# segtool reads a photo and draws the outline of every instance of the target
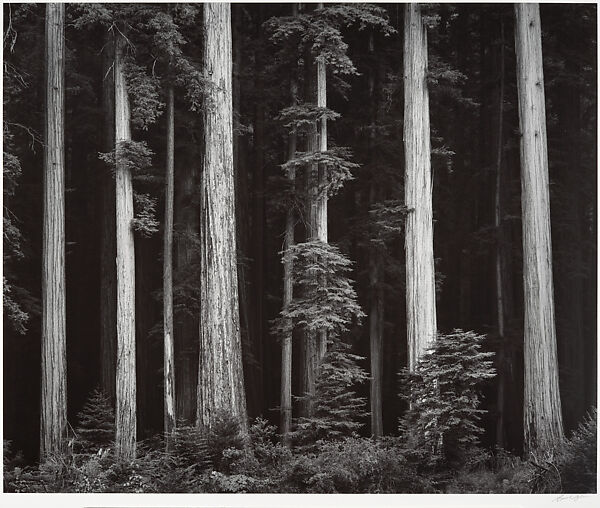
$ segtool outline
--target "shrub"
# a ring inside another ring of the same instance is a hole
[[[410,406],[400,421],[399,429],[407,444],[414,452],[431,465],[449,465],[464,462],[467,451],[477,445],[479,435],[484,432],[479,424],[479,420],[484,410],[479,409],[480,396],[478,390],[480,383],[495,376],[495,371],[490,360],[494,353],[481,351],[484,336],[456,329],[452,334],[438,336],[431,349],[422,356],[413,373],[405,370],[401,373],[401,397],[410,402]]]
[[[597,408],[592,408],[588,415],[561,449],[557,457],[557,461],[562,483],[562,492],[571,493],[596,493],[597,469]]]
[[[114,425],[114,412],[109,398],[100,389],[96,388],[91,394],[78,416],[79,424],[76,429],[75,450],[85,453],[95,453],[102,449],[110,447],[114,439],[115,428]]]

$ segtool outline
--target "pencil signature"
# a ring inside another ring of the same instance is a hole
[[[552,501],[557,502],[569,501],[576,502],[583,498],[588,496],[586,496],[582,494],[562,494],[558,496]]]

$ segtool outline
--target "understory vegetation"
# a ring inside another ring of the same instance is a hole
[[[24,466],[23,458],[12,450],[10,441],[4,441],[4,492],[155,493],[559,493],[592,493],[596,491],[596,436],[597,412],[594,408],[570,438],[555,450],[551,460],[524,459],[501,449],[490,450],[480,445],[478,438],[482,431],[479,422],[483,410],[479,408],[479,389],[494,373],[489,353],[482,352],[483,335],[455,330],[452,334],[438,336],[431,350],[424,355],[413,373],[400,373],[400,395],[411,403],[399,421],[398,435],[375,439],[358,435],[366,416],[364,400],[352,391],[352,385],[326,373],[335,369],[335,361],[323,363],[321,380],[318,384],[315,419],[297,421],[290,447],[283,445],[276,428],[260,417],[253,421],[246,436],[242,434],[239,421],[223,413],[209,430],[179,422],[167,445],[161,435],[139,442],[137,457],[131,461],[118,461],[112,443],[114,416],[110,401],[101,391],[95,389],[80,414],[66,453],[51,458],[36,466]],[[335,426],[335,416],[344,414],[344,425]]]
[[[236,423],[224,418],[220,427],[203,433],[194,427],[178,427],[172,451],[165,451],[160,439],[149,440],[140,447],[139,457],[130,462],[116,462],[111,448],[99,448],[96,453],[76,451],[76,438],[69,453],[34,467],[21,467],[18,456],[13,456],[5,441],[5,466],[4,492],[155,493],[481,493],[593,493],[596,488],[595,410],[559,452],[553,462],[535,463],[500,450],[493,454],[479,447],[470,447],[459,467],[426,456],[398,437],[388,437],[378,440],[354,436],[335,441],[318,441],[311,451],[289,449],[278,442],[276,429],[261,419],[255,421],[246,440],[239,435]]]

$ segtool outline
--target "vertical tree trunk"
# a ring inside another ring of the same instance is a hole
[[[115,91],[116,193],[116,238],[117,302],[117,354],[116,377],[116,451],[118,456],[125,460],[135,457],[136,435],[136,363],[135,322],[135,258],[134,237],[132,225],[133,215],[133,195],[131,171],[120,161],[119,148],[121,143],[131,140],[129,102],[127,94],[124,70],[124,56],[126,41],[122,33],[117,33],[115,43],[115,54],[114,69]]]
[[[280,430],[283,442],[286,446],[290,445],[289,434],[291,430],[292,418],[292,332],[282,338],[281,374],[280,415]],[[293,207],[289,206],[287,210],[283,260],[284,267],[283,282],[283,309],[287,310],[292,302],[293,298],[293,261],[289,255],[289,250],[295,243],[294,238],[295,220]],[[288,137],[288,160],[293,160],[297,149],[297,135],[293,131]],[[293,69],[290,81],[290,91],[292,106],[297,104],[298,85]],[[288,176],[291,188],[295,186],[295,170],[291,169]],[[297,15],[297,6],[292,4],[293,15]]]
[[[371,435],[376,438],[383,435],[382,392],[383,361],[382,352],[383,344],[384,304],[383,280],[384,273],[381,249],[376,245],[371,245],[369,252],[369,275],[370,297],[369,327],[370,347],[370,397]],[[371,127],[369,134],[369,157],[372,161],[377,158],[374,146],[375,138],[375,128],[378,118],[378,106],[375,94],[375,68],[369,72],[368,83],[370,106],[372,108]],[[376,180],[376,175],[371,173],[371,186],[369,196],[369,203],[371,207],[376,203],[378,196],[378,186]],[[374,58],[375,51],[373,31],[370,32],[368,44],[369,54]]]
[[[300,393],[302,397],[309,396],[309,398],[304,399],[299,409],[300,416],[311,416],[313,411],[313,403],[311,398],[315,393],[316,372],[317,368],[319,351],[317,334],[306,332],[303,337],[301,351]],[[308,218],[306,230],[306,237],[309,241],[317,239],[318,177],[318,169],[313,166],[306,172],[306,194],[307,198],[306,213]],[[305,73],[304,86],[305,90],[304,94],[305,102],[309,102],[315,93],[315,68],[310,54],[307,50],[304,55],[304,65]],[[314,152],[318,150],[319,140],[317,125],[315,123],[314,130],[306,134],[306,152]]]
[[[541,30],[538,4],[515,4],[515,37],[521,142],[521,188],[523,244],[524,308],[525,321],[524,354],[525,369],[524,406],[524,426],[525,448],[528,453],[551,453],[563,438],[563,431],[559,390],[554,313],[549,194],[544,87],[542,63]]]
[[[325,243],[328,243],[328,198],[326,193],[322,191],[327,182],[327,169],[326,165],[320,165],[318,171],[318,183],[319,195],[317,199],[316,222],[316,231],[317,239]],[[326,65],[323,61],[319,60],[317,63],[317,106],[324,108],[327,106],[327,88]],[[319,134],[318,151],[327,151],[327,121],[324,117],[320,122],[319,129]],[[320,330],[318,336],[318,361],[320,362],[326,353],[327,347],[327,334],[324,330]],[[323,9],[323,4],[319,3],[319,9]]]
[[[505,310],[504,281],[505,274],[504,252],[505,246],[503,226],[502,187],[503,182],[502,173],[504,102],[504,27],[502,18],[500,18],[499,79],[498,116],[496,156],[495,202],[494,211],[494,223],[496,231],[496,249],[495,264],[496,296],[497,328],[499,339],[499,348],[497,360],[497,370],[498,374],[497,383],[497,410],[496,433],[496,445],[503,449],[505,445],[505,423],[504,419],[505,407],[505,380],[504,369],[505,357],[504,353],[505,345]]]
[[[115,180],[112,170],[106,166],[101,176],[102,194],[102,210],[100,248],[100,265],[101,275],[100,298],[100,318],[101,386],[104,393],[115,403],[116,357],[116,307],[117,303],[116,282],[116,234],[115,211]],[[114,74],[113,64],[114,58],[114,35],[109,32],[103,52],[103,100],[104,128],[103,151],[108,152],[113,150],[115,145]]]
[[[163,315],[164,337],[164,362],[163,366],[164,380],[164,430],[167,448],[169,448],[171,434],[176,422],[175,411],[175,389],[173,319],[173,287],[172,274],[173,270],[172,263],[174,198],[174,91],[171,85],[167,91],[167,143],[165,203],[163,270]]]
[[[64,451],[67,420],[66,379],[66,327],[65,296],[65,216],[64,183],[64,31],[65,5],[52,3],[47,5],[45,25],[46,47],[46,110],[44,164],[42,267],[41,400],[40,443],[40,456],[41,460]]]
[[[208,106],[204,112],[205,138],[204,168],[201,187],[201,212],[200,216],[201,236],[201,313],[197,424],[211,426],[219,412],[226,412],[239,419],[244,433],[247,429],[246,404],[243,376],[239,319],[236,253],[234,177],[233,170],[231,20],[229,3],[206,3],[204,7],[204,65],[205,75],[210,77],[213,84],[210,88]]]
[[[407,216],[405,230],[406,276],[407,340],[408,344],[408,365],[411,370],[415,368],[418,359],[436,337],[436,326],[435,275],[433,249],[432,192],[430,153],[429,102],[426,78],[427,64],[427,35],[419,4],[407,4],[405,8],[404,31],[404,98],[405,196],[405,204],[409,211]]]

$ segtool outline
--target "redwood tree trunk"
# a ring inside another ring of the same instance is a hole
[[[66,323],[65,300],[65,211],[64,188],[64,32],[65,4],[48,4],[46,8],[45,33],[46,39],[46,113],[44,159],[43,231],[42,250],[42,294],[41,379],[40,459],[47,458],[64,450],[67,420],[66,379]]]
[[[432,185],[430,157],[430,137],[428,92],[426,80],[427,64],[427,35],[419,4],[407,4],[405,8],[404,31],[404,137],[405,159],[405,204],[409,211],[406,219],[405,234],[406,269],[406,300],[407,322],[408,362],[409,369],[413,370],[419,358],[435,338],[436,325],[435,276],[433,248]]]
[[[222,411],[240,419],[243,431],[247,431],[246,404],[243,377],[239,320],[235,222],[235,207],[232,134],[232,77],[230,4],[222,3],[206,3],[204,7],[204,74],[211,77],[213,85],[209,89],[208,106],[204,112],[205,139],[204,170],[202,177],[200,226],[201,230],[201,313],[197,424],[210,427]]]
[[[116,452],[119,457],[126,460],[135,457],[136,437],[136,364],[135,319],[135,259],[134,236],[132,225],[133,216],[133,196],[131,171],[120,161],[119,150],[120,143],[131,140],[130,127],[130,113],[124,71],[124,56],[126,41],[121,32],[116,35],[114,68],[115,94],[116,189],[116,235],[117,333],[116,398]]]
[[[101,275],[100,298],[100,318],[101,386],[104,393],[115,403],[116,355],[116,306],[117,302],[116,285],[116,234],[115,211],[115,179],[111,169],[107,166],[101,175],[102,195],[102,222],[100,236],[100,265]],[[108,152],[114,149],[115,144],[114,75],[113,63],[114,59],[114,35],[109,32],[103,52],[103,96],[104,128],[103,151]]]
[[[284,444],[290,445],[289,433],[291,429],[292,419],[292,332],[290,331],[282,340],[281,377],[280,409],[281,415],[280,430]],[[294,244],[295,215],[291,205],[287,210],[283,262],[284,266],[283,283],[283,307],[284,311],[288,309],[293,299],[293,261],[289,255],[289,250]],[[293,131],[288,137],[288,160],[293,160],[297,149],[297,135]],[[297,81],[293,75],[290,82],[290,89],[292,104],[296,106],[298,89]],[[288,176],[292,189],[295,184],[295,170],[292,169]],[[293,9],[294,16],[298,10],[294,4]]]
[[[174,91],[172,85],[167,92],[167,145],[166,168],[165,207],[163,268],[163,311],[164,345],[163,373],[164,377],[164,430],[167,447],[169,447],[171,434],[176,422],[175,411],[175,387],[173,321],[173,263],[172,259],[173,241],[174,184]]]
[[[524,360],[525,364],[524,403],[524,428],[525,448],[528,453],[551,453],[563,438],[563,431],[558,376],[553,294],[552,261],[545,107],[539,4],[515,4],[515,37],[521,142],[521,188],[523,243],[524,309]]]

